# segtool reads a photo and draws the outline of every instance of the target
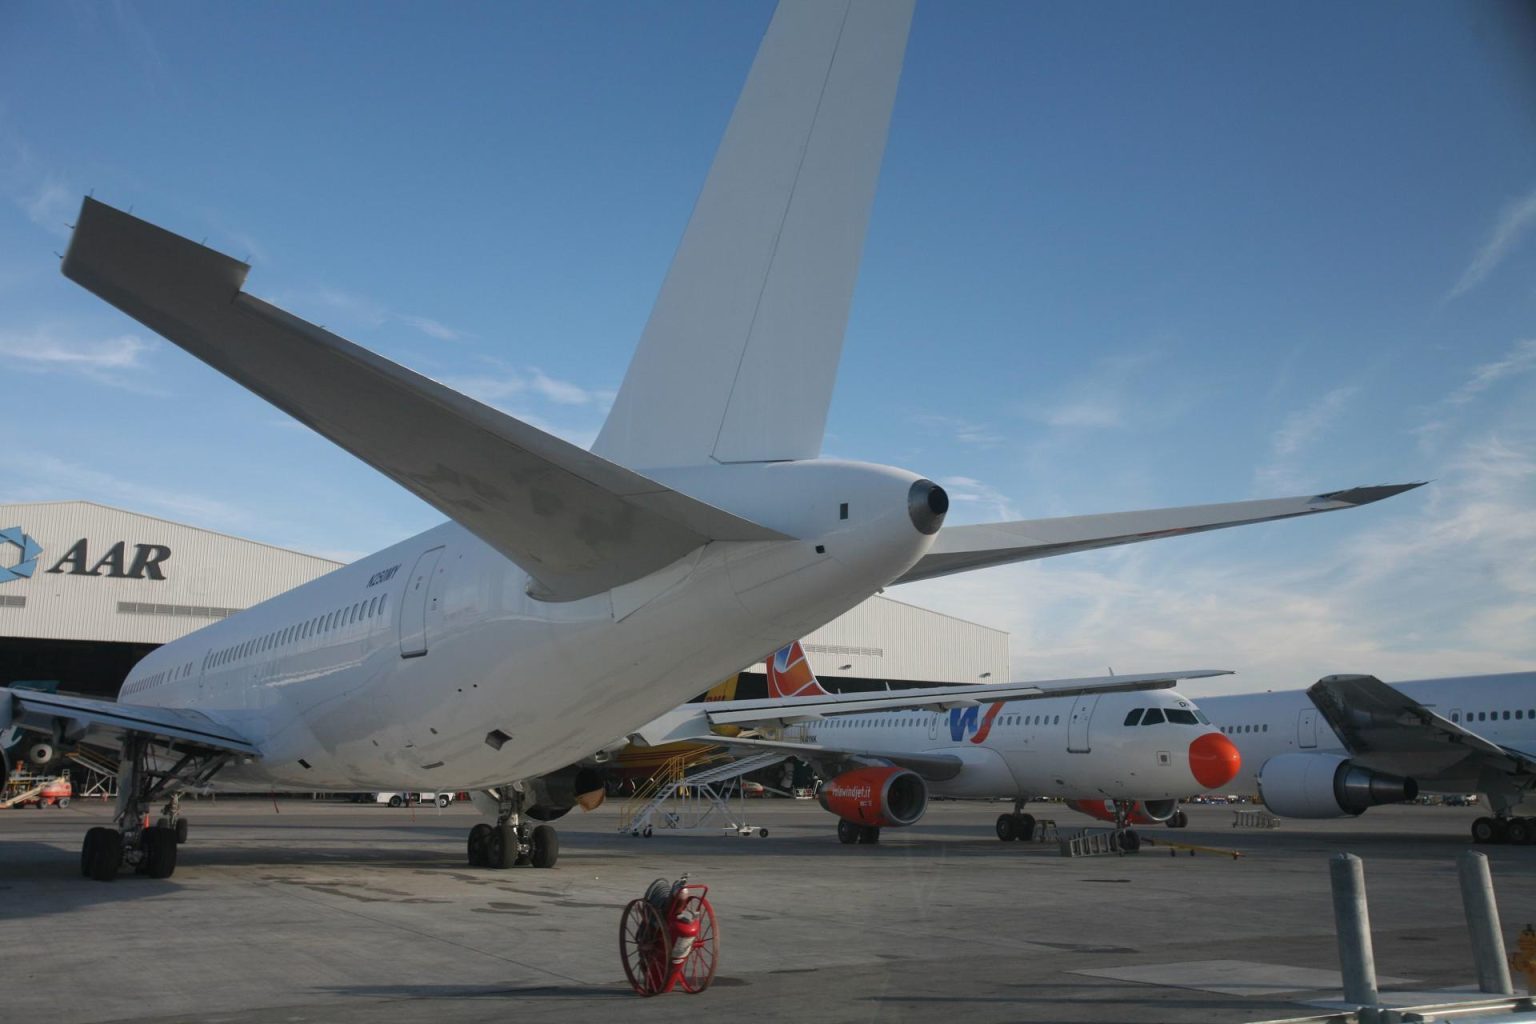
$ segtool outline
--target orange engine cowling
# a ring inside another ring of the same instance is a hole
[[[895,827],[912,825],[920,819],[926,809],[927,788],[923,779],[912,771],[897,767],[868,767],[845,772],[824,785],[818,798],[822,807],[837,816],[857,824],[878,827]]]
[[[1167,822],[1177,810],[1177,801],[1172,799],[1147,801],[1136,801],[1132,803],[1128,820],[1130,824],[1145,825]],[[1098,799],[1069,800],[1066,805],[1072,809],[1098,819],[1113,822],[1116,817],[1110,801]]]

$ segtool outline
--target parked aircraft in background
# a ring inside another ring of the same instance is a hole
[[[1023,810],[1030,799],[1048,796],[1083,802],[1082,810],[1114,820],[1122,849],[1135,850],[1140,841],[1130,824],[1169,821],[1178,811],[1177,800],[1193,792],[1225,786],[1239,773],[1239,751],[1188,699],[1169,689],[1138,689],[1152,682],[1168,688],[1176,680],[1226,674],[1207,670],[1138,676],[831,694],[820,685],[798,640],[767,659],[769,699],[683,706],[637,732],[642,741],[708,740],[744,753],[782,752],[810,763],[825,780],[819,796],[823,807],[838,817],[837,834],[842,843],[874,843],[883,827],[910,826],[921,819],[930,797],[1015,800],[1014,811],[996,819],[999,839],[1032,837],[1036,820]],[[712,731],[726,725],[744,730],[735,736],[721,736]]]
[[[1375,805],[1413,799],[1418,793],[1484,793],[1494,814],[1474,821],[1471,834],[1477,843],[1530,843],[1536,839],[1536,819],[1519,815],[1536,788],[1536,671],[1510,674],[1443,678],[1388,684],[1368,675],[1327,676],[1308,689],[1203,698],[1200,706],[1241,752],[1245,772],[1231,787],[1260,793],[1267,808],[1284,817],[1321,818],[1356,815]]]
[[[158,878],[175,870],[180,788],[216,782],[233,787],[389,791],[486,790],[497,823],[477,825],[467,844],[472,864],[553,866],[559,853],[554,829],[532,823],[530,809],[569,807],[583,794],[578,759],[893,584],[1024,560],[1354,507],[1413,486],[1367,487],[1292,498],[942,529],[949,501],[942,487],[906,469],[818,457],[911,16],[911,0],[786,0],[775,14],[607,421],[590,453],[449,389],[244,292],[248,266],[90,198],[85,200],[62,268],[65,275],[376,468],[450,517],[451,521],[159,648],[131,670],[117,703],[0,689],[0,731],[14,723],[63,747],[89,740],[119,745],[122,765],[115,825],[86,833],[82,872],[107,881],[125,864]],[[1010,711],[989,749],[1054,749],[1084,796],[1112,783],[1070,756],[1085,741],[1090,696],[1066,710]],[[1166,724],[1168,764],[1169,792],[1193,788],[1189,755],[1225,764],[1227,746],[1190,723]],[[838,725],[843,749],[896,735],[895,718]],[[1113,697],[1103,706],[1171,709],[1168,697]],[[913,790],[914,772],[887,768],[862,778]],[[973,742],[976,753],[946,755],[948,765],[998,760]],[[167,800],[160,824],[145,828],[152,804]],[[1117,736],[1107,725],[1095,743],[1112,748]],[[937,735],[946,722],[901,727]],[[1157,731],[1124,727],[1118,739]]]

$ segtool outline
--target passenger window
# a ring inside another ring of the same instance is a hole
[[[1128,713],[1124,722],[1124,726],[1134,726],[1138,724],[1142,716],[1143,709],[1138,708],[1133,710]]]
[[[1145,714],[1140,725],[1147,726],[1165,723],[1165,717],[1163,709],[1159,708],[1152,708],[1146,710]]]
[[[1509,711],[1505,710],[1502,714],[1503,720],[1509,720],[1511,716]]]
[[[1522,718],[1523,711],[1518,709],[1514,713],[1516,719],[1518,720]]]
[[[1061,716],[1057,715],[1053,717],[1053,724],[1059,724],[1060,717]]]
[[[1266,724],[1262,725],[1261,730],[1262,731],[1267,731],[1268,727],[1266,722]]]
[[[376,614],[378,602],[379,598],[375,597],[369,602],[367,616],[371,618]]]

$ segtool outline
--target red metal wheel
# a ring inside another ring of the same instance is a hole
[[[689,897],[684,908],[698,914],[700,927],[695,943],[681,969],[680,983],[684,991],[690,994],[696,994],[709,987],[715,975],[718,964],[718,928],[711,904],[705,897]]]
[[[652,996],[663,991],[669,972],[669,947],[666,927],[658,910],[644,899],[636,899],[627,905],[621,919],[619,940],[622,960],[627,979],[635,991],[642,996]]]

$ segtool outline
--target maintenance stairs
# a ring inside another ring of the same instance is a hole
[[[620,831],[635,836],[650,837],[657,828],[680,832],[724,832],[741,836],[768,836],[767,828],[755,828],[746,822],[744,791],[738,780],[747,773],[785,761],[783,753],[767,753],[734,760],[719,747],[705,751],[681,754],[671,760],[642,786],[621,811]],[[733,788],[740,805],[733,810],[731,799]]]

